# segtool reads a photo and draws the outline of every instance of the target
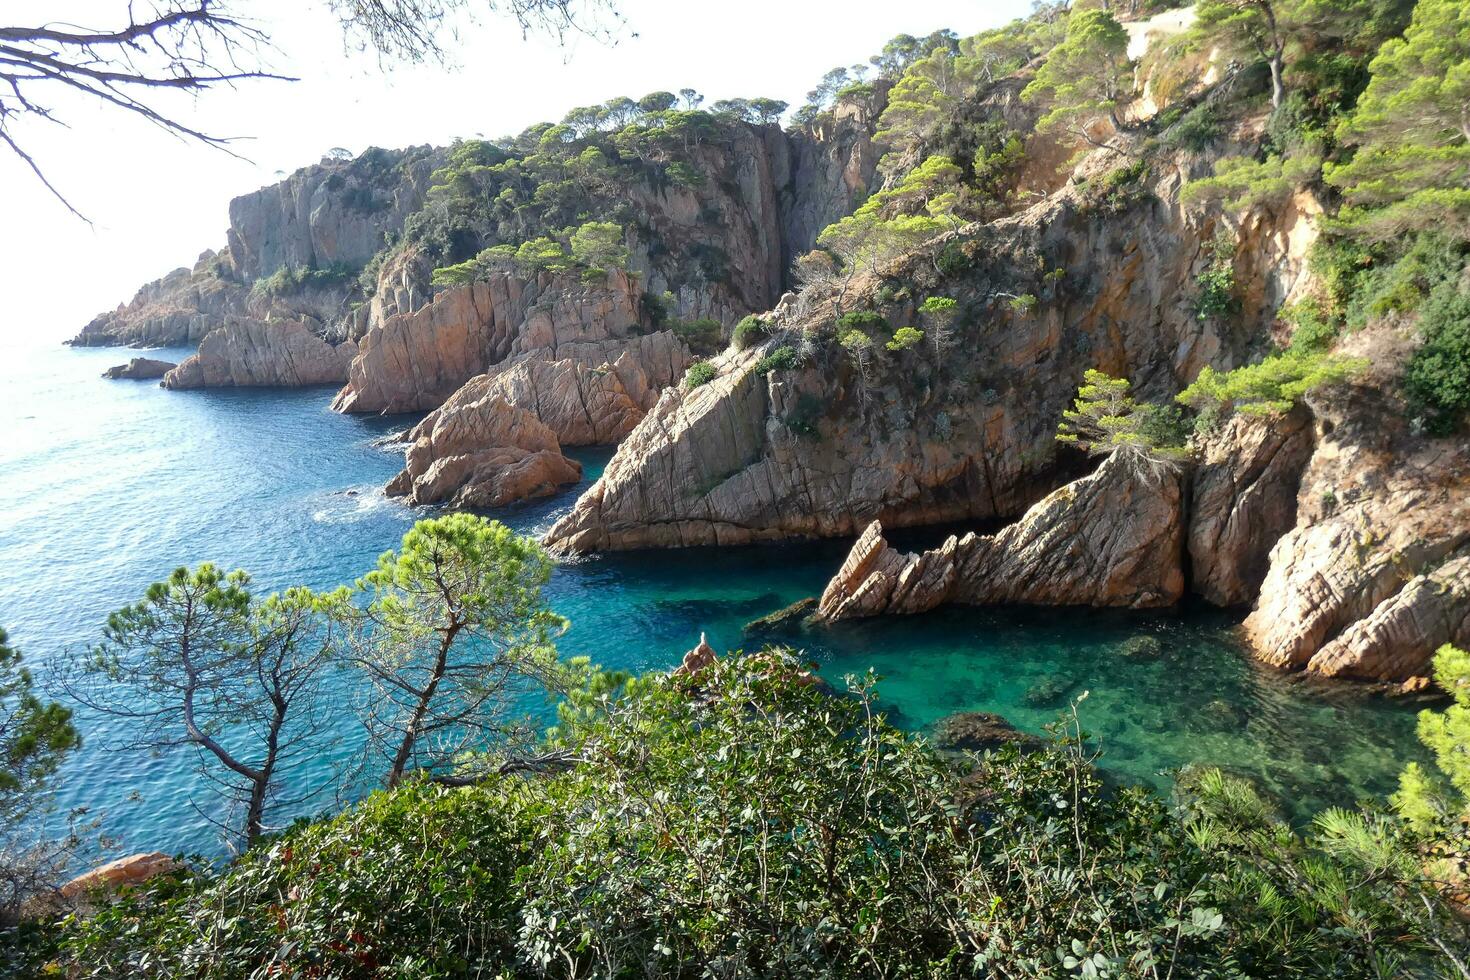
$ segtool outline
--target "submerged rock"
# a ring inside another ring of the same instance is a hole
[[[943,751],[957,752],[961,751],[976,752],[992,751],[1014,744],[1023,751],[1032,751],[1043,747],[1045,743],[1043,739],[1017,729],[999,714],[984,712],[961,712],[943,718],[935,724],[932,733],[935,746]]]
[[[1063,701],[1069,691],[1074,688],[1076,683],[1055,675],[1048,675],[1033,683],[1023,694],[1022,699],[1025,704],[1031,707],[1048,707],[1056,705]]]
[[[1122,644],[1119,650],[1119,654],[1128,659],[1141,661],[1158,659],[1165,653],[1162,641],[1153,636],[1137,636],[1130,638]]]
[[[1031,508],[1020,521],[993,535],[950,536],[939,548],[916,555],[899,553],[883,540],[881,524],[873,522],[860,538],[822,595],[816,618],[826,622],[884,614],[909,614],[925,611],[946,602],[982,605],[1011,603],[1145,608],[1172,605],[1183,594],[1181,493],[1179,478],[1169,473],[1157,478],[1136,472],[1122,455],[1113,455],[1092,474],[1058,489]]]
[[[802,626],[815,610],[818,602],[817,597],[807,597],[776,611],[748,622],[743,628],[743,633],[746,637],[794,631]]]
[[[102,378],[109,379],[149,380],[160,378],[177,366],[175,363],[161,360],[146,358],[133,358],[126,364],[113,366],[103,373]]]

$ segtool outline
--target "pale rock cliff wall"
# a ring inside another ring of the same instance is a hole
[[[352,340],[333,345],[323,340],[308,321],[266,322],[248,318],[232,318],[203,338],[196,353],[168,372],[162,380],[162,387],[173,389],[228,387],[290,387],[339,384],[346,379],[349,366],[358,349]]]

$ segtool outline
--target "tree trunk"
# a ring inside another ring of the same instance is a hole
[[[388,789],[397,786],[401,781],[413,752],[419,733],[419,729],[447,668],[447,655],[460,628],[460,624],[454,624],[444,634],[429,684],[421,692],[392,763],[386,782]]]
[[[1285,92],[1283,80],[1283,55],[1278,51],[1269,60],[1272,88],[1272,102],[1273,110],[1279,110],[1284,100]]]
[[[279,753],[280,737],[286,714],[286,705],[279,699],[273,698],[273,714],[266,741],[266,755],[257,775],[251,779],[251,792],[247,808],[246,823],[247,843],[252,843],[263,834],[263,818],[265,802]]]

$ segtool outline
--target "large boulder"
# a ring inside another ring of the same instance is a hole
[[[1470,446],[1461,439],[1426,439],[1410,430],[1402,406],[1392,402],[1392,379],[1398,369],[1391,352],[1370,346],[1360,352],[1371,356],[1374,374],[1352,386],[1320,392],[1311,398],[1319,432],[1317,446],[1300,482],[1296,524],[1276,542],[1254,611],[1245,619],[1244,632],[1260,659],[1277,667],[1374,680],[1401,681],[1427,674],[1434,650],[1443,642],[1470,643],[1465,558],[1470,552]],[[1353,338],[1356,344],[1382,344],[1369,330]],[[1413,339],[1401,337],[1401,353]]]
[[[497,507],[521,500],[552,495],[562,486],[581,480],[581,464],[562,455],[555,433],[526,410],[511,405],[496,394],[458,405],[435,414],[431,424],[421,425],[412,433],[413,443],[407,451],[405,469],[388,484],[387,494],[405,497],[413,504],[445,503],[468,507]]]
[[[333,345],[319,336],[313,324],[303,320],[267,322],[250,318],[230,317],[226,325],[211,332],[200,342],[199,351],[166,374],[162,382],[164,388],[179,389],[226,387],[262,387],[323,385],[339,383],[345,379],[349,365],[357,350],[355,342],[346,341]]]
[[[60,891],[64,898],[80,898],[99,891],[113,891],[121,887],[140,884],[154,877],[177,870],[180,866],[173,858],[160,852],[145,852],[122,857],[79,875],[62,885]]]
[[[993,535],[951,536],[938,548],[918,555],[899,553],[887,544],[876,521],[864,532],[821,598],[818,619],[832,621],[884,614],[909,614],[925,611],[943,603],[1072,605],[1141,608],[1168,606],[1178,601],[1184,592],[1182,495],[1179,476],[1136,468],[1123,454],[1114,454],[1091,475],[1060,488],[1032,507],[1018,522]]]

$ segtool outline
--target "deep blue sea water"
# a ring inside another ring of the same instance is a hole
[[[8,379],[0,413],[0,618],[34,666],[95,641],[105,616],[177,566],[206,560],[249,570],[261,588],[349,583],[392,546],[418,515],[381,495],[381,485],[399,468],[401,455],[374,442],[411,419],[343,417],[329,411],[330,389],[167,392],[152,382],[104,381],[99,374],[138,352],[28,344],[0,347]],[[1314,684],[1261,669],[1244,656],[1233,635],[1238,616],[1200,609],[1173,616],[1084,611],[946,609],[924,617],[863,623],[792,637],[831,679],[873,668],[885,678],[881,690],[896,722],[918,730],[954,710],[997,710],[1020,727],[1039,732],[1063,703],[1033,704],[1037,687],[1049,684],[1064,699],[1089,691],[1080,714],[1103,750],[1102,764],[1121,777],[1168,787],[1168,771],[1191,762],[1219,764],[1255,777],[1295,816],[1390,791],[1403,760],[1414,755],[1414,704],[1367,697],[1355,688]],[[705,632],[718,649],[741,647],[743,623],[822,589],[850,541],[601,556],[559,566],[549,589],[550,605],[573,622],[561,650],[634,671],[669,666]],[[59,803],[89,806],[123,850],[220,851],[218,835],[190,802],[209,798],[189,752],[149,757],[110,751],[119,723],[81,716],[86,744],[64,770]],[[552,500],[492,514],[524,533],[540,533],[571,505],[580,487]],[[353,744],[354,723],[344,714],[338,722],[342,742],[324,750],[300,780],[319,779]],[[1161,660],[1137,662],[1119,656],[1121,644],[1144,633],[1158,636],[1168,653]],[[610,450],[578,452],[591,482]],[[188,351],[152,353],[177,360]]]

